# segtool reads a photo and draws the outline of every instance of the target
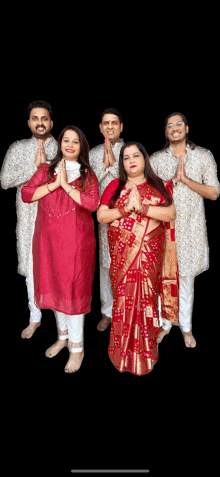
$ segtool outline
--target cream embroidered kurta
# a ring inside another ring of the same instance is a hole
[[[173,189],[173,197],[176,210],[175,231],[179,271],[179,276],[195,276],[200,274],[209,268],[209,254],[207,233],[204,202],[204,198],[200,195],[181,182],[179,182]],[[220,194],[220,184],[217,177],[217,168],[215,160],[211,152],[201,147],[197,147],[193,150],[187,145],[187,153],[184,160],[184,164],[186,175],[191,179],[201,184],[215,187],[218,195]],[[162,179],[168,181],[175,175],[179,159],[174,153],[172,146],[163,151],[159,151],[151,155],[150,160],[151,165],[155,173]]]
[[[36,216],[37,213],[38,201],[30,204],[22,202],[21,195],[21,189],[30,179],[37,170],[35,163],[35,160],[38,147],[38,140],[32,136],[30,139],[26,139],[14,142],[9,148],[4,159],[0,176],[2,189],[7,189],[13,187],[17,187],[16,199],[17,219],[16,233],[17,239],[18,267],[18,273],[27,277],[29,260],[32,244],[32,240]],[[57,141],[51,136],[44,142],[44,149],[47,156],[47,162],[52,160],[55,156],[57,151]]]
[[[98,180],[99,186],[100,199],[108,184],[113,180],[119,178],[119,157],[121,148],[125,142],[121,138],[120,142],[115,143],[115,144],[112,148],[113,153],[115,158],[115,162],[113,166],[109,166],[104,172],[103,167],[104,143],[95,147],[90,150],[89,157],[89,161]],[[99,240],[99,262],[101,267],[108,268],[110,267],[111,260],[109,251],[108,238],[107,231],[108,233],[108,224],[98,224]]]

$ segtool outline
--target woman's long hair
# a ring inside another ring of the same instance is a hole
[[[51,162],[48,171],[48,178],[55,181],[54,175],[54,171],[59,162],[62,160],[61,142],[64,135],[67,130],[71,130],[75,131],[78,135],[80,144],[80,153],[77,162],[81,165],[80,170],[80,177],[76,180],[76,184],[80,190],[86,189],[86,170],[90,171],[90,179],[92,171],[93,172],[92,168],[89,163],[89,145],[86,138],[84,134],[80,129],[76,127],[71,125],[72,126],[66,126],[61,132],[58,138],[58,147],[57,154]]]
[[[147,180],[148,184],[161,193],[167,200],[165,204],[167,207],[173,202],[172,198],[165,188],[163,182],[153,171],[151,167],[148,154],[145,148],[140,143],[133,141],[124,144],[121,149],[119,159],[119,184],[111,200],[110,207],[112,207],[119,197],[122,190],[126,183],[128,178],[124,168],[123,161],[123,156],[125,148],[136,145],[139,150],[144,156],[145,164],[144,175]]]

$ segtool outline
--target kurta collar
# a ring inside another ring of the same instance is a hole
[[[53,136],[51,134],[46,140],[44,143],[44,145],[48,145],[52,143],[54,140]],[[38,144],[38,139],[36,139],[33,135],[30,139],[32,142],[36,144],[37,142]]]
[[[172,147],[170,145],[167,150],[168,153],[175,158],[179,159],[178,158],[174,153],[174,151]],[[186,148],[187,153],[185,157],[188,156],[191,151],[191,149],[189,145],[187,143]]]

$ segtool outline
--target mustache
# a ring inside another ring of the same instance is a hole
[[[42,127],[45,131],[46,128],[42,125],[43,126],[40,125],[35,128],[37,129],[42,129]]]

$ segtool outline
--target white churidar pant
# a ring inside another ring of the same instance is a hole
[[[68,347],[69,351],[74,353],[83,351],[83,333],[85,314],[75,315],[67,315],[60,312],[54,311],[57,323],[58,332],[58,336],[60,340],[68,339]]]
[[[101,267],[100,268],[100,289],[101,309],[101,313],[106,316],[110,318],[112,318],[112,317],[113,295],[111,286],[111,282],[109,274],[109,268]]]
[[[179,276],[179,326],[183,332],[191,332],[192,326],[192,315],[194,296],[194,276]],[[164,330],[170,331],[173,323],[170,321],[162,318],[161,309],[161,303],[159,298],[158,303],[158,308],[160,325],[162,326]]]
[[[28,296],[28,304],[30,311],[30,322],[33,323],[37,323],[41,322],[41,315],[42,317],[41,310],[38,308],[37,308],[34,302],[34,293],[33,276],[33,272],[29,274],[29,275],[26,279],[27,292]]]

